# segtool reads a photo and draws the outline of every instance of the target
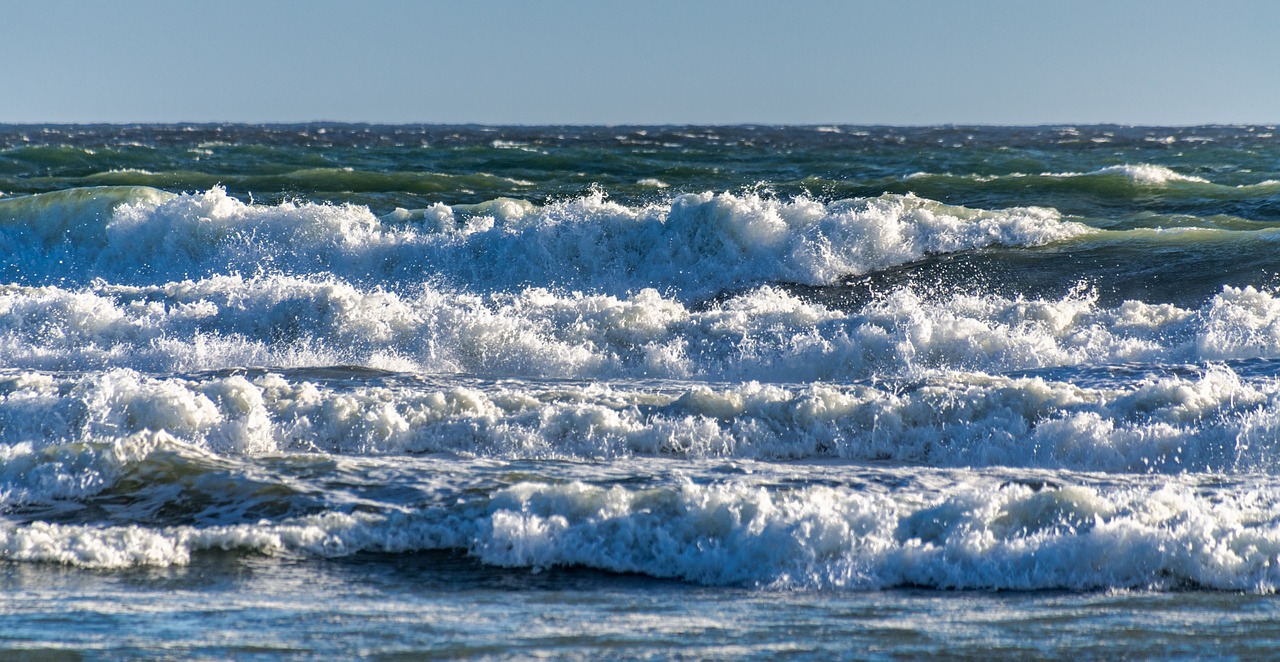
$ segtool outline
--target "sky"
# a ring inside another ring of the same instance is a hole
[[[0,123],[233,121],[240,122],[351,121],[405,123],[560,124],[1135,124],[1280,123],[1280,3],[1269,0],[1104,0],[884,0],[791,0],[772,2],[706,0],[342,1],[333,0],[188,2],[184,0],[0,0]]]

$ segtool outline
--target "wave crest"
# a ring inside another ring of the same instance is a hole
[[[829,285],[844,277],[916,260],[928,254],[962,251],[993,245],[1035,245],[1065,239],[1088,231],[1051,210],[1031,208],[990,211],[951,206],[907,195],[824,203],[804,197],[786,201],[750,194],[693,194],[677,196],[669,205],[630,207],[611,202],[601,193],[539,207],[516,199],[397,212],[378,219],[366,207],[287,202],[276,206],[248,205],[215,188],[201,194],[149,194],[150,189],[130,189],[126,196],[89,190],[0,201],[11,220],[0,227],[0,240],[18,259],[6,269],[11,280],[26,283],[107,281],[146,284],[229,273],[334,276],[354,282],[384,282],[397,289],[437,280],[457,287],[493,291],[539,286],[617,294],[652,286],[694,300],[732,289],[779,281]],[[90,213],[68,197],[94,201]],[[48,216],[62,218],[61,225],[49,226]]]

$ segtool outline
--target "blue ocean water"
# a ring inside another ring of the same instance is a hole
[[[1280,561],[1280,257],[1280,145],[1272,127],[511,127],[315,125],[0,126],[0,632],[0,651],[94,657],[760,657],[1083,656],[1256,657],[1274,648]]]

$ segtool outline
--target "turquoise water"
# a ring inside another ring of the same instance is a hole
[[[677,657],[1163,656],[1256,658],[1275,645],[1274,592],[1280,577],[1280,298],[1277,294],[1280,148],[1272,127],[423,127],[322,125],[0,126],[0,577],[0,646],[11,652],[94,657]]]

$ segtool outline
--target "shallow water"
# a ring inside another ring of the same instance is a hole
[[[89,657],[216,659],[234,658],[439,657],[667,658],[681,656],[711,659],[971,657],[1069,659],[1082,657],[1267,658],[1279,638],[1274,598],[1250,594],[1206,592],[942,592],[924,589],[810,593],[710,587],[580,569],[556,569],[541,573],[489,568],[448,552],[363,556],[328,561],[205,557],[188,566],[98,573],[43,566],[13,566],[5,571],[0,616],[5,651],[55,658],[74,652]]]

